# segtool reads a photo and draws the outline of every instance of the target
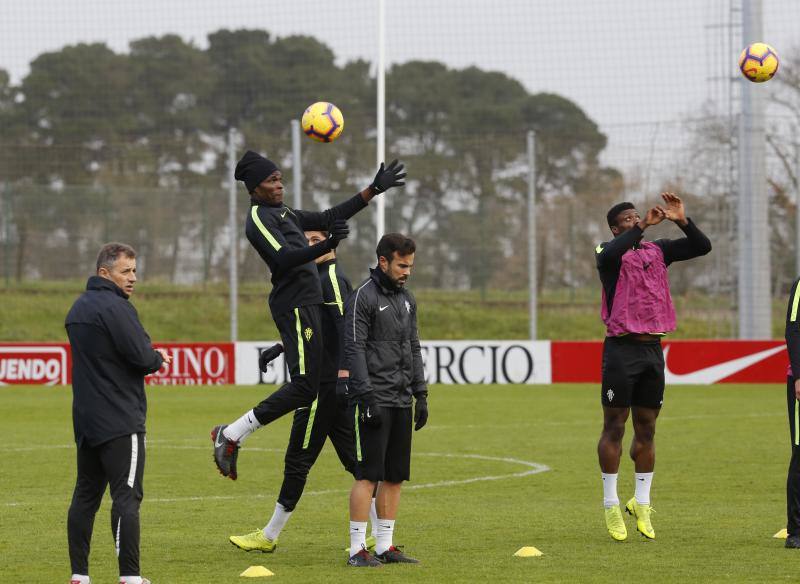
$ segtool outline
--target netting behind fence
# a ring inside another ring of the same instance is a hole
[[[536,130],[538,275],[543,291],[597,287],[592,248],[609,236],[604,214],[612,203],[628,198],[643,207],[654,203],[660,189],[680,191],[693,218],[713,238],[714,254],[672,273],[676,292],[697,290],[718,299],[716,305],[735,309],[737,160],[736,145],[741,83],[735,64],[741,43],[741,0],[654,2],[524,2],[387,0],[387,158],[400,157],[409,168],[408,186],[387,195],[387,229],[407,232],[419,240],[417,287],[522,290],[527,284],[526,133]],[[282,164],[289,194],[293,177],[290,125],[312,101],[334,101],[345,114],[345,133],[333,145],[303,141],[303,202],[307,209],[342,201],[368,184],[375,169],[377,3],[369,1],[266,3],[249,0],[230,2],[62,2],[31,0],[0,7],[0,235],[2,280],[81,278],[91,271],[96,251],[105,240],[123,240],[139,248],[143,275],[181,283],[225,280],[228,270],[227,137],[230,127],[238,130],[237,151],[260,150]],[[767,94],[768,168],[773,292],[780,295],[794,277],[796,198],[800,109],[800,5],[792,0],[763,0],[765,39],[780,49],[783,65],[777,79],[760,88]],[[357,280],[374,259],[374,217],[369,210],[354,219],[354,234],[341,249],[341,261]],[[240,278],[265,279],[265,269],[242,236],[248,195],[239,186]],[[653,236],[679,235],[674,225],[653,229]]]

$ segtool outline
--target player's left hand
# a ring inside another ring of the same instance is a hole
[[[664,210],[666,218],[674,222],[684,225],[686,224],[686,218],[684,205],[681,199],[676,194],[669,192],[665,192],[661,194],[661,196],[665,203]]]
[[[405,185],[402,181],[407,175],[403,170],[405,165],[398,163],[398,159],[394,159],[387,167],[382,162],[370,187],[376,195],[384,192],[390,188]]]
[[[349,393],[349,377],[338,377],[335,390],[337,403],[341,409],[346,409],[348,405],[350,396]]]
[[[414,430],[418,431],[426,425],[428,418],[428,412],[427,399],[424,395],[416,398],[414,412],[414,419],[415,425]]]

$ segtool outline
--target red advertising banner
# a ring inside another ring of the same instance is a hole
[[[71,367],[69,345],[61,343],[0,343],[0,385],[26,385],[30,384],[41,385],[64,385],[70,383]]]
[[[150,385],[219,385],[235,383],[235,352],[233,343],[155,343],[154,347],[165,349],[172,357],[172,363],[163,365],[159,371],[146,377],[145,382]]]
[[[690,340],[664,341],[665,374],[666,384],[760,383],[783,383],[786,379],[788,361],[784,341]],[[597,383],[601,381],[602,341],[577,342],[553,341],[551,345],[552,371],[552,382],[588,382]]]
[[[235,384],[235,372],[234,345],[230,343],[156,343],[154,347],[166,349],[172,355],[172,363],[164,366],[157,372],[144,378],[148,385],[198,385]],[[69,343],[0,343],[0,385],[32,384],[39,385],[65,385],[71,383],[71,355]]]

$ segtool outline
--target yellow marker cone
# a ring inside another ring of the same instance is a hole
[[[534,557],[541,556],[544,554],[540,550],[535,547],[531,546],[521,547],[517,552],[515,552],[514,556],[519,557]]]
[[[258,577],[265,577],[272,576],[275,574],[263,566],[251,566],[239,575],[242,577],[249,577],[253,578]]]
[[[773,538],[780,539],[787,539],[788,535],[787,530],[786,528],[779,530],[776,534],[774,534]]]

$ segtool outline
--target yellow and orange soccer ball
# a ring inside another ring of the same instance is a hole
[[[760,83],[770,80],[776,73],[779,67],[779,58],[777,53],[773,47],[765,43],[757,42],[749,45],[741,52],[738,63],[742,74],[749,80],[756,83]]]
[[[302,129],[306,135],[315,140],[321,142],[331,142],[337,139],[342,133],[344,126],[343,116],[338,107],[331,103],[327,102],[316,102],[307,108],[303,114],[301,122]]]

